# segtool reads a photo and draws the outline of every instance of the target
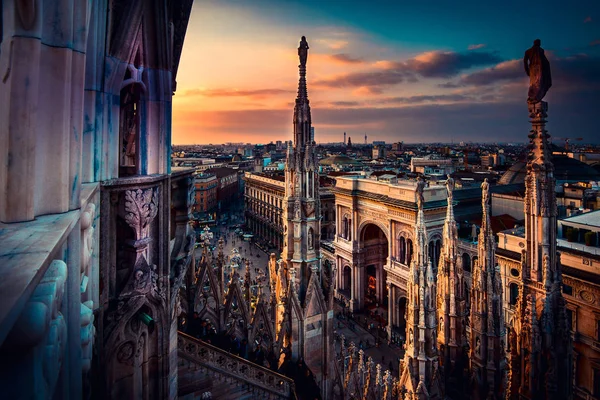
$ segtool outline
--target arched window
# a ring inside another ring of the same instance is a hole
[[[515,283],[511,283],[509,286],[509,293],[510,297],[509,300],[509,304],[512,306],[516,305],[518,297],[519,291],[518,285]]]
[[[406,264],[410,264],[412,262],[413,254],[413,244],[411,239],[409,239],[408,238],[407,243],[406,263]]]
[[[347,240],[350,240],[350,226],[351,222],[350,218],[346,215],[345,214],[343,220],[342,233],[342,237]]]
[[[400,237],[399,242],[398,254],[399,262],[403,264],[406,264],[406,240],[404,237]]]
[[[468,253],[464,253],[462,256],[462,258],[463,270],[467,272],[471,272],[471,261],[470,257]]]
[[[123,177],[128,176],[136,175],[140,173],[140,162],[139,164],[140,146],[139,142],[140,134],[141,116],[142,112],[141,107],[141,99],[143,88],[140,84],[132,83],[122,88],[120,94],[119,146],[119,176]],[[130,79],[126,73],[125,80]],[[127,73],[131,74],[128,68]]]

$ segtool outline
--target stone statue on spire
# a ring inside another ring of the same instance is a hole
[[[298,50],[298,54],[300,59],[300,65],[302,66],[306,66],[307,59],[309,46],[305,36],[302,36]]]
[[[528,92],[528,103],[534,104],[542,101],[548,90],[552,85],[550,65],[548,60],[545,55],[544,51],[541,47],[541,43],[540,39],[536,39],[532,47],[526,51],[523,59],[525,71],[530,79],[530,84]]]
[[[483,202],[485,205],[489,205],[489,183],[487,178],[486,177],[481,185],[482,193],[482,198]]]
[[[417,198],[417,204],[419,209],[422,209],[424,204],[424,194],[423,194],[426,183],[425,182],[421,176],[420,175],[417,179],[417,186],[416,190]]]

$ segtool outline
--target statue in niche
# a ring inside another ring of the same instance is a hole
[[[481,354],[481,341],[479,337],[476,338],[475,347],[475,351],[478,356],[482,355]]]
[[[532,47],[526,51],[523,59],[525,71],[530,79],[530,84],[528,92],[528,103],[534,104],[542,101],[547,92],[552,85],[550,65],[544,51],[541,47],[541,43],[540,39],[535,39]]]
[[[314,245],[314,232],[310,228],[308,235],[308,249],[311,250],[313,249]]]
[[[302,66],[306,66],[308,51],[309,47],[307,42],[305,36],[301,37],[300,45],[298,49],[298,53],[300,60],[300,65]]]

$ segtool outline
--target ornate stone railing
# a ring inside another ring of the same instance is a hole
[[[4,397],[13,399],[28,398],[50,398],[61,392],[63,397],[80,398],[87,386],[87,373],[91,366],[92,350],[95,333],[93,311],[98,303],[98,281],[93,277],[98,275],[98,260],[94,250],[98,232],[95,227],[97,223],[98,183],[81,184],[81,208],[63,213],[39,216],[33,221],[7,224],[0,223],[0,292],[3,296],[0,305],[0,387]]]
[[[264,393],[280,399],[296,399],[294,383],[293,380],[280,374],[263,367],[204,342],[194,338],[182,332],[178,332],[178,356],[226,377],[255,388]]]

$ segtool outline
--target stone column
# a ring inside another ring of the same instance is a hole
[[[395,300],[394,291],[394,286],[388,281],[386,285],[388,292],[388,322],[387,329],[388,337],[388,341],[391,340],[393,317],[395,312],[394,307],[395,309],[395,303],[394,298]]]

